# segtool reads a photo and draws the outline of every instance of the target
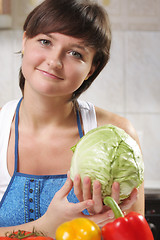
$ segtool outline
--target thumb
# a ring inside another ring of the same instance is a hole
[[[69,174],[67,174],[67,179],[63,186],[62,187],[57,193],[56,195],[57,195],[61,198],[63,198],[67,196],[71,190],[73,186],[73,183],[71,179],[70,178]]]
[[[130,209],[135,202],[136,202],[138,195],[138,190],[135,188],[127,199],[123,200],[123,201],[120,205],[120,206],[122,210],[126,210]]]

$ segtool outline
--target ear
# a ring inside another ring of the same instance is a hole
[[[97,66],[93,64],[92,65],[90,71],[87,76],[86,78],[88,79],[95,71]]]
[[[23,33],[22,44],[22,52],[24,52],[25,48],[26,41],[27,39],[26,32]]]

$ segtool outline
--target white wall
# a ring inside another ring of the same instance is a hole
[[[145,187],[156,187],[160,188],[160,108],[160,0],[109,0],[99,0],[99,2],[110,3],[106,7],[110,16],[112,26],[113,38],[110,61],[98,78],[93,84],[90,89],[80,97],[92,102],[96,105],[105,109],[115,112],[128,118],[134,125],[139,135],[145,163]],[[18,75],[21,59],[20,55],[14,53],[21,50],[22,24],[26,15],[32,8],[32,4],[41,1],[12,0],[12,12],[13,28],[9,30],[0,30],[0,107],[9,100],[20,96],[20,91],[18,85]]]

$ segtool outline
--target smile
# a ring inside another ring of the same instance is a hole
[[[37,70],[43,74],[44,76],[54,79],[62,80],[64,79],[60,77],[45,71],[37,68],[35,69]]]

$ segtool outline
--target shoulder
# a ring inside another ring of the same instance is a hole
[[[18,103],[18,100],[13,100],[11,101],[10,101],[4,104],[0,109],[0,117],[1,123],[6,121],[11,118],[12,118],[15,113],[16,108]]]
[[[14,99],[16,100],[11,100],[5,103],[2,107],[0,105],[0,110],[3,111],[3,109],[15,108],[13,107],[17,106],[19,99]]]
[[[124,117],[123,117],[119,115],[108,111],[97,107],[95,107],[96,114],[98,126],[102,126],[107,124],[111,124],[118,127],[122,129],[128,134],[139,144],[139,141],[138,136],[135,129],[129,120]]]

